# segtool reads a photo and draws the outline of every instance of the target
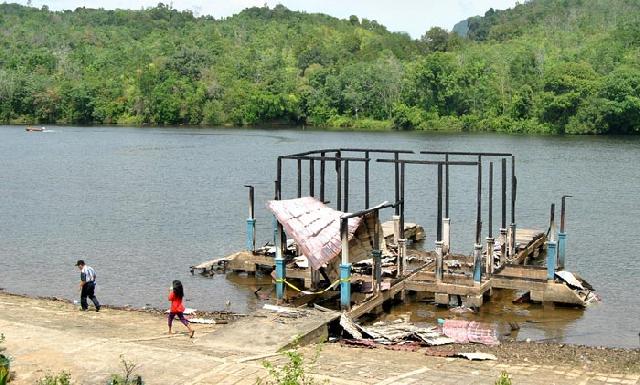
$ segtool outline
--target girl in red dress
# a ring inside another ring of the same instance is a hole
[[[185,308],[182,302],[184,295],[183,287],[180,280],[174,280],[170,289],[168,299],[171,303],[170,314],[169,312],[168,320],[169,334],[172,334],[172,324],[175,317],[177,316],[184,325],[186,326],[190,333],[190,338],[193,338],[194,330],[190,326],[188,320],[184,316],[183,311],[184,313]]]

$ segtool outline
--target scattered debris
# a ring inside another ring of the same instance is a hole
[[[499,345],[498,334],[495,326],[488,324],[474,321],[458,320],[444,320],[442,327],[444,335],[453,339],[457,343],[478,343],[488,345]]]
[[[188,320],[190,323],[201,324],[215,324],[228,323],[225,321],[221,321],[219,320],[217,321],[213,319],[197,318],[192,318]]]
[[[477,361],[490,360],[497,360],[497,358],[494,354],[475,352],[477,353],[457,353],[453,356],[465,358],[472,361],[477,360]]]
[[[265,304],[263,307],[264,310],[275,312],[281,317],[290,318],[298,318],[308,315],[304,310],[286,307],[268,304]]]
[[[512,303],[517,304],[530,303],[531,301],[531,294],[530,292],[526,292],[516,299],[512,301]]]
[[[466,306],[457,306],[459,307],[450,308],[449,311],[453,313],[459,314],[466,313],[476,313],[476,311]]]
[[[557,271],[555,272],[555,276],[563,281],[569,286],[575,289],[583,290],[587,290],[583,286],[580,281],[578,281],[574,275],[570,272],[565,270],[561,271]]]
[[[362,340],[363,338],[362,334],[357,325],[344,313],[342,313],[340,319],[340,325],[344,330],[346,332],[350,335],[357,340]]]
[[[601,300],[599,296],[594,292],[592,287],[584,280],[577,277],[572,273],[568,271],[555,271],[555,277],[566,284],[570,288],[574,290],[583,302],[584,306],[587,306],[593,303],[600,302]]]

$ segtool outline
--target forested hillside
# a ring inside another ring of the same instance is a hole
[[[253,124],[279,122],[327,127],[476,130],[559,133],[640,133],[640,3],[636,0],[533,0],[506,11],[489,10],[485,16],[467,20],[467,38],[434,27],[416,41],[403,33],[392,33],[376,22],[352,16],[349,20],[291,11],[281,6],[249,9],[224,20],[200,17],[162,5],[147,10],[98,10],[79,8],[74,11],[55,12],[9,4],[0,4],[0,120],[7,122],[138,124]]]

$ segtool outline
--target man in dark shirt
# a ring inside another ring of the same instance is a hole
[[[89,266],[85,264],[84,260],[78,260],[76,265],[81,272],[81,280],[80,284],[81,294],[81,310],[85,312],[88,308],[87,296],[89,297],[95,306],[96,312],[100,311],[101,307],[95,295],[96,273],[94,269]]]

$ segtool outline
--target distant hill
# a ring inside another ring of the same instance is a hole
[[[474,130],[550,133],[638,133],[640,129],[640,2],[633,0],[533,0],[504,11],[489,10],[485,15],[459,22],[451,33],[435,27],[416,41],[404,33],[393,33],[375,21],[354,17],[344,20],[325,15],[291,11],[282,6],[249,8],[230,18],[195,17],[188,11],[178,11],[162,4],[145,10],[108,10],[83,8],[56,12],[10,4],[0,4],[0,120],[4,122],[235,125],[250,125],[268,122],[365,129]]]

